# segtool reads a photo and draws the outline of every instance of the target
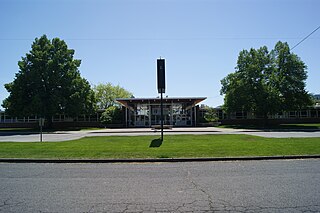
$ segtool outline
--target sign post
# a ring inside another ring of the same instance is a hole
[[[161,99],[160,101],[161,107],[160,105],[161,109],[160,119],[161,121],[161,141],[163,141],[163,106],[163,93],[165,93],[165,60],[160,58],[161,59],[157,59],[157,73],[158,93],[162,94],[161,95]]]
[[[43,132],[42,130],[44,125],[45,119],[44,118],[39,118],[40,133],[40,142],[44,141],[43,140],[43,136],[42,138]]]

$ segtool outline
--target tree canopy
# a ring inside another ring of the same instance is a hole
[[[298,56],[290,52],[290,49],[287,43],[278,42],[273,50],[269,52],[265,46],[258,49],[242,50],[239,54],[235,73],[230,74],[221,80],[222,87],[220,92],[224,96],[224,107],[227,112],[238,111],[249,111],[265,118],[270,114],[276,113],[280,111],[298,109],[307,106],[311,104],[310,96],[305,89],[305,81],[307,77],[306,65]]]
[[[103,109],[105,110],[102,114],[100,118],[101,122],[106,125],[121,122],[121,107],[116,101],[117,98],[129,98],[133,97],[133,94],[119,85],[115,86],[111,83],[108,83],[104,84],[100,83],[100,84],[94,86],[93,90],[94,90],[96,101],[97,99],[97,106],[99,109]]]
[[[19,70],[12,83],[5,84],[5,87],[9,93],[9,97],[4,100],[3,106],[9,114],[17,116],[28,116],[33,115],[44,116],[48,118],[58,113],[65,113],[72,116],[90,112],[95,108],[95,97],[88,81],[80,76],[79,68],[81,61],[73,58],[74,50],[68,48],[66,42],[55,37],[51,42],[44,34],[41,38],[36,38],[32,45],[29,53],[18,62]]]
[[[110,107],[111,106],[118,106],[117,102],[116,104],[116,99],[119,98],[128,98],[133,97],[133,94],[125,89],[119,85],[115,86],[113,84],[109,83],[104,84],[100,83],[100,84],[94,86],[93,89],[95,93],[95,97],[97,101],[97,107],[100,109],[106,109]]]
[[[106,125],[111,124],[115,124],[123,122],[121,120],[122,113],[121,115],[121,108],[120,108],[116,106],[109,106],[101,115],[100,119],[101,123],[105,124]]]
[[[218,118],[216,109],[212,107],[206,106],[205,105],[205,109],[206,111],[204,115],[204,118],[206,122],[214,122],[218,121],[219,118]]]

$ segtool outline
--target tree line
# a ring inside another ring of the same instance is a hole
[[[97,109],[106,109],[101,118],[104,123],[111,123],[119,119],[120,107],[115,101],[116,98],[131,98],[134,94],[119,86],[115,86],[110,83],[96,85],[92,87],[86,79],[81,77],[79,69],[82,60],[74,59],[74,50],[68,48],[66,42],[58,38],[49,39],[44,35],[32,42],[30,51],[18,62],[19,70],[12,82],[4,85],[9,94],[2,104],[8,114],[15,116],[31,116],[36,115],[46,118],[50,123],[52,115],[65,114],[72,116],[95,113]],[[307,67],[299,57],[291,52],[288,43],[278,42],[270,52],[265,46],[258,49],[243,50],[239,54],[235,71],[221,80],[222,87],[220,92],[224,97],[224,106],[225,112],[248,111],[266,118],[271,114],[284,110],[296,110],[311,105],[312,101],[304,86],[307,78]],[[214,112],[209,109],[207,117],[212,120]]]

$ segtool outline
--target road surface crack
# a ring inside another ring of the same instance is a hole
[[[319,212],[320,208],[320,205],[297,206],[286,206],[282,207],[270,206],[255,206],[251,205],[245,206],[233,205],[229,202],[219,199],[215,203],[221,206],[213,209],[214,211],[233,212],[243,213],[252,212],[282,212],[286,211],[290,212],[294,212],[298,211],[299,212],[303,212],[314,213]]]
[[[187,179],[191,184],[191,186],[205,196],[206,199],[205,199],[208,203],[208,208],[209,208],[208,210],[212,211],[214,209],[214,205],[212,196],[197,183],[196,182],[192,176],[190,171],[187,171]],[[198,201],[193,201],[195,202],[191,202],[194,203]]]
[[[9,201],[13,199],[10,198],[8,199],[5,200],[5,202],[4,200],[2,204],[0,204],[0,210],[7,207],[20,205],[21,204],[25,202],[11,202]]]

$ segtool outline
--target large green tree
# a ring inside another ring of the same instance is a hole
[[[309,95],[305,88],[306,87],[307,71],[306,72],[307,67],[305,64],[297,55],[290,52],[290,49],[287,43],[278,42],[275,46],[271,53],[273,59],[274,65],[274,69],[273,76],[275,79],[275,86],[278,90],[280,99],[281,107],[282,110],[296,110],[312,104],[312,98],[310,94]]]
[[[118,106],[117,102],[116,104],[116,99],[119,98],[128,98],[133,97],[133,94],[119,85],[114,86],[112,83],[108,83],[104,84],[100,83],[100,84],[94,86],[93,89],[95,93],[95,97],[97,101],[97,107],[100,109],[106,109],[112,106]]]
[[[290,52],[290,49],[287,43],[278,42],[273,50],[270,53],[265,46],[258,49],[251,48],[250,51],[245,50],[241,51],[239,55],[235,72],[230,74],[221,80],[222,88],[220,92],[224,96],[224,107],[227,112],[244,111],[249,111],[254,113],[255,115],[264,117],[265,119],[271,114],[284,110],[292,110],[301,108],[311,104],[310,96],[305,89],[305,81],[307,78],[307,73],[305,65],[298,56]]]
[[[99,109],[103,109],[105,110],[102,114],[100,118],[101,122],[106,125],[111,124],[115,124],[119,122],[121,122],[121,107],[116,101],[117,98],[129,98],[133,97],[133,94],[119,85],[114,86],[112,83],[108,83],[104,84],[100,83],[100,84],[94,86],[95,97],[97,101],[97,106]]]
[[[73,58],[74,50],[68,48],[66,42],[55,37],[51,42],[44,34],[41,38],[36,38],[31,47],[31,51],[18,62],[19,70],[12,83],[5,84],[5,87],[9,93],[9,97],[4,100],[3,106],[9,114],[16,116],[25,116],[36,115],[48,118],[58,113],[65,113],[72,116],[91,112],[95,106],[95,100],[94,93],[88,81],[80,76],[79,68],[81,61]]]

